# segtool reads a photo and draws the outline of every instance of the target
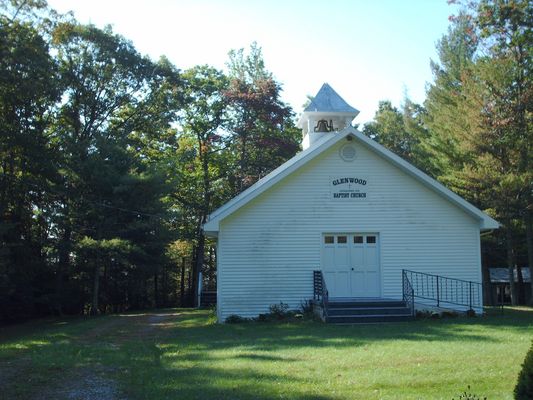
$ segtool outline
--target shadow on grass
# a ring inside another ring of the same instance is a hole
[[[327,383],[337,371],[322,371],[333,375],[313,378],[313,374],[292,374],[292,368],[316,368],[317,359],[307,363],[307,355],[315,349],[325,349],[324,353],[362,349],[382,342],[399,340],[408,342],[425,341],[445,343],[461,342],[474,344],[499,343],[499,337],[485,332],[508,328],[520,334],[530,334],[533,327],[533,309],[529,308],[505,309],[503,315],[496,309],[489,310],[488,315],[483,317],[428,320],[389,324],[336,326],[304,321],[297,323],[252,323],[216,325],[206,325],[208,311],[172,310],[163,312],[116,315],[91,319],[58,321],[37,327],[29,334],[26,328],[21,331],[26,338],[15,340],[12,331],[7,341],[0,339],[0,359],[13,359],[22,354],[31,355],[31,364],[16,372],[39,376],[44,383],[48,383],[47,376],[57,380],[57,369],[67,371],[71,368],[91,368],[95,366],[106,366],[111,377],[121,382],[128,399],[184,398],[189,399],[251,399],[266,400],[282,398],[298,400],[308,399],[323,400],[339,398],[338,394],[329,396]],[[168,316],[163,325],[155,317]]]
[[[123,362],[140,367],[128,377],[128,385],[143,398],[240,399],[270,400],[276,398],[299,399],[328,399],[339,398],[339,393],[329,396],[327,384],[340,370],[334,369],[316,378],[296,379],[297,374],[290,374],[292,363],[312,367],[318,359],[308,362],[307,354],[318,348],[333,351],[347,352],[371,346],[379,342],[400,340],[412,342],[423,341],[472,343],[468,346],[481,346],[485,343],[499,343],[499,339],[489,334],[482,334],[484,330],[512,327],[514,332],[529,333],[533,327],[533,309],[511,310],[503,316],[496,315],[474,318],[460,318],[440,320],[422,320],[404,323],[369,325],[335,326],[314,322],[290,323],[286,324],[252,323],[217,325],[205,325],[206,313],[197,311],[183,312],[173,325],[167,327],[165,336],[155,346],[162,350],[162,358],[152,359],[148,356]],[[149,386],[137,384],[150,380]],[[313,387],[317,388],[318,394],[313,394]]]

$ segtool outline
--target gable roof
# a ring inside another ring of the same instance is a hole
[[[216,233],[219,229],[219,222],[267,190],[281,180],[304,165],[308,162],[346,137],[350,135],[363,145],[441,196],[479,221],[481,230],[496,229],[500,226],[498,222],[441,184],[381,145],[350,126],[339,132],[325,134],[310,147],[301,152],[261,179],[253,185],[210,214],[208,220],[203,227],[206,233]]]
[[[360,112],[351,106],[341,97],[335,91],[328,83],[324,83],[319,91],[308,106],[304,110],[304,112],[330,112],[353,113],[357,114]]]

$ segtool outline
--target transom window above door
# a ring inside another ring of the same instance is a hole
[[[363,234],[359,234],[349,235],[344,234],[342,235],[324,235],[324,244],[346,244],[350,243],[357,244],[377,244],[377,236],[374,234],[367,235]]]

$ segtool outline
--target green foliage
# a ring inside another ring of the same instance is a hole
[[[228,119],[225,126],[231,135],[231,149],[234,165],[234,173],[229,182],[233,189],[233,194],[238,194],[290,158],[298,151],[301,133],[294,125],[292,109],[280,100],[281,86],[265,68],[261,48],[254,43],[250,48],[250,52],[246,56],[243,49],[230,51],[229,74],[229,85],[224,95],[228,105]]]
[[[518,379],[516,386],[514,390],[515,400],[527,400],[533,398],[533,342],[532,345],[527,353],[523,363],[522,368],[519,374]]]
[[[0,212],[0,321],[56,313],[96,313],[174,304],[187,304],[197,287],[198,274],[202,272],[206,283],[212,285],[216,278],[214,249],[202,231],[202,225],[211,211],[292,156],[298,147],[299,131],[291,124],[292,110],[279,100],[280,86],[266,69],[260,48],[253,44],[250,56],[241,51],[230,52],[230,75],[207,66],[197,66],[182,73],[164,57],[156,62],[139,54],[131,42],[113,32],[109,26],[104,29],[78,23],[71,15],[60,15],[39,0],[8,0],[0,3]],[[243,153],[238,153],[242,143],[234,128],[243,121],[247,123],[245,135],[251,132]],[[244,174],[233,173],[241,167]]]
[[[432,62],[434,81],[429,88],[425,105],[427,112],[423,119],[430,134],[423,146],[429,151],[431,163],[438,179],[456,192],[500,221],[504,229],[485,251],[490,253],[484,257],[493,267],[505,261],[508,267],[533,263],[533,235],[524,238],[524,233],[531,230],[530,210],[533,204],[533,178],[531,165],[533,160],[533,141],[531,97],[533,93],[531,77],[532,53],[531,43],[532,27],[532,6],[530,1],[481,0],[470,2],[464,1],[458,15],[454,16],[448,32],[437,45],[440,62]],[[519,295],[511,284],[512,303],[518,302]],[[527,242],[527,246],[521,247],[521,242]],[[525,261],[527,252],[529,261]]]
[[[271,315],[276,318],[279,319],[283,319],[287,317],[290,313],[289,312],[289,305],[282,302],[278,303],[280,304],[273,304],[269,306],[269,310]]]
[[[250,319],[233,314],[231,315],[230,315],[225,319],[225,323],[230,324],[236,324],[240,323],[249,322],[250,320]]]
[[[269,312],[267,313],[259,314],[255,320],[260,322],[264,322],[283,321],[288,322],[300,320],[304,318],[304,317],[311,320],[314,319],[313,316],[312,307],[310,303],[302,303],[302,312],[300,313],[297,311],[289,309],[289,305],[282,302],[278,304],[273,304],[269,306]]]
[[[428,173],[432,173],[432,166],[429,160],[428,154],[423,145],[429,134],[423,123],[423,119],[425,112],[423,107],[414,103],[406,98],[401,110],[393,107],[390,101],[381,101],[372,122],[365,124],[363,129],[363,133],[380,143],[399,156],[403,158],[422,170]]]
[[[458,399],[461,400],[461,399],[468,400],[487,400],[486,396],[482,398],[475,394],[471,392],[471,389],[469,385],[466,390],[462,393],[459,395]]]
[[[0,17],[0,174],[0,297],[0,320],[22,318],[51,313],[81,313],[89,308],[89,303],[103,311],[144,307],[167,301],[174,290],[171,285],[170,261],[165,256],[164,248],[171,238],[170,225],[163,221],[169,207],[164,198],[173,190],[168,167],[176,132],[172,127],[182,103],[182,83],[176,70],[165,58],[156,63],[139,55],[130,42],[106,29],[81,25],[71,18],[64,18],[47,9],[45,2],[27,1],[3,3],[5,12]]]
[[[207,317],[207,324],[210,325],[218,323],[217,311],[216,306],[214,306],[209,309],[209,314]]]
[[[312,300],[305,300],[307,301],[302,301],[300,304],[300,310],[303,316],[308,318],[314,316],[314,305]]]
[[[429,133],[424,122],[426,111],[421,105],[417,104],[406,98],[401,110],[393,106],[390,101],[381,101],[374,117],[374,120],[364,125],[363,129],[363,133],[381,144],[394,153],[423,171],[430,174],[434,175],[436,170],[430,159],[429,153],[423,144],[429,139]]]
[[[46,221],[48,217],[53,199],[49,192],[53,180],[57,177],[54,164],[57,158],[53,148],[50,144],[50,137],[47,131],[52,108],[59,95],[56,64],[49,54],[49,48],[43,36],[30,24],[16,20],[12,21],[0,15],[0,251],[0,320],[16,318],[15,312],[24,317],[32,315],[35,309],[49,311],[49,304],[52,268],[46,263],[44,255],[48,252],[53,241],[47,234],[48,228]]]

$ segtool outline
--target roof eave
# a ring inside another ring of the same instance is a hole
[[[291,173],[309,160],[321,153],[323,149],[330,146],[339,141],[350,133],[353,128],[349,127],[333,136],[324,136],[324,140],[320,142],[301,153],[302,157],[295,162],[287,166],[291,160],[289,160],[250,187],[216,210],[208,216],[208,221],[204,224],[203,228],[214,232],[219,230],[219,222],[252,199],[256,197]]]
[[[452,203],[457,206],[468,214],[474,217],[480,221],[480,229],[497,229],[501,226],[498,222],[483,212],[440,183],[381,145],[360,132],[354,129],[355,133],[354,135],[359,138],[362,142],[373,149],[387,159],[391,161],[402,170],[415,178],[426,186],[441,194]]]
[[[444,197],[453,204],[480,222],[480,230],[498,229],[501,225],[495,220],[441,184],[378,143],[350,126],[341,131],[337,134],[306,150],[302,157],[291,164],[287,165],[291,160],[286,162],[226,204],[213,212],[204,226],[204,230],[214,233],[219,231],[219,222],[251,200],[256,197],[306,163],[311,159],[347,136],[351,135],[382,157],[391,162],[399,168],[426,186]]]

